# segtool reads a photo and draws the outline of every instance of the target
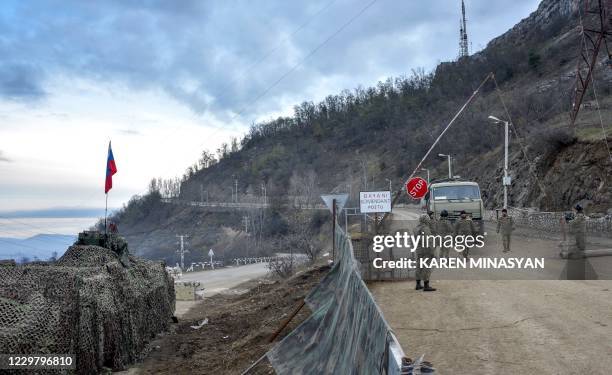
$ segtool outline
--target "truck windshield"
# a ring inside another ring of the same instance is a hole
[[[480,199],[480,194],[478,186],[472,185],[459,185],[457,186],[451,186],[437,187],[433,189],[434,200],[449,200],[476,199]]]

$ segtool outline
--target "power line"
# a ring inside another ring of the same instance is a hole
[[[529,171],[532,175],[534,179],[541,191],[544,196],[548,196],[542,183],[538,177],[536,173],[536,167],[529,157],[528,154],[515,125],[511,117],[508,109],[503,98],[502,92],[494,75],[491,76],[495,85],[496,92],[504,109],[506,115],[509,122],[512,127],[516,139],[524,155],[529,167]]]
[[[234,119],[242,114],[247,108],[261,99],[271,90],[275,87],[299,67],[307,60],[347,27],[350,25],[379,0],[373,0],[364,7],[346,22],[337,29],[322,42],[313,49],[303,58],[296,64],[264,90],[257,96],[243,107],[232,119]]]
[[[604,125],[597,94],[596,90],[595,75],[596,64],[593,64],[591,74],[591,79],[592,89],[597,108],[599,118],[603,136],[603,140],[610,160],[612,163],[612,154],[610,150],[610,146],[607,137],[607,133]],[[579,19],[581,30],[581,48],[583,49],[583,53],[588,57],[588,53],[589,51],[587,46],[581,9],[578,6],[579,15]],[[597,51],[593,51],[593,57],[595,61]],[[606,40],[604,37],[604,43]],[[606,44],[606,50],[607,48],[607,42]],[[580,72],[577,72],[578,75]]]
[[[592,82],[592,88],[596,104],[600,122],[600,124],[603,136],[603,140],[607,151],[609,156],[610,161],[612,164],[612,154],[610,150],[610,145],[607,139],[607,133],[604,125],[599,102],[596,90],[595,77],[593,73]]]
[[[251,72],[257,66],[264,61],[271,55],[279,49],[283,42],[291,37],[296,35],[299,31],[303,30],[313,20],[334,4],[338,0],[332,0],[323,7],[317,11],[314,15],[309,18],[304,22],[287,37],[286,37],[274,47],[270,49],[263,55],[253,63],[244,71],[233,78],[232,81],[233,82]],[[167,134],[163,139],[168,139],[168,137],[174,135],[178,131],[178,127],[173,127]],[[211,138],[218,133],[219,129],[218,128],[212,132],[208,138]],[[227,85],[222,86],[222,89],[228,87],[230,84],[225,84]],[[232,120],[239,116],[238,115],[232,116]],[[226,96],[222,96],[219,98],[223,98]]]
[[[233,120],[243,114],[246,109],[261,99],[271,90],[275,87],[317,52],[325,45],[357,19],[379,0],[372,0],[351,18],[337,29],[322,42],[313,49],[309,51],[309,53],[296,64],[248,103],[239,111],[230,119]],[[294,31],[292,35],[296,34],[300,30],[304,28],[311,20],[308,20]],[[317,12],[317,15],[321,13],[335,2],[335,0]],[[209,137],[212,138],[219,130],[218,128],[213,131]],[[174,131],[169,132],[168,136],[173,135],[177,128],[173,128]],[[266,56],[262,59],[265,60]]]
[[[239,74],[233,77],[230,82],[223,85],[219,91],[221,91],[222,96],[216,99],[224,98],[228,95],[225,90],[232,83],[245,76],[249,73],[257,66],[264,61],[280,48],[283,43],[288,40],[295,35],[300,31],[306,27],[309,23],[334,4],[338,0],[332,0],[319,10],[313,15],[304,22],[288,36],[285,37],[278,43],[272,48],[270,49],[258,59],[256,60],[248,67]]]

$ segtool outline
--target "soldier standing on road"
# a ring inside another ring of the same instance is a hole
[[[576,247],[577,251],[584,252],[586,247],[586,218],[583,212],[582,206],[576,204],[575,210],[576,214],[574,219],[570,221],[570,233],[574,234],[576,242]]]
[[[505,207],[502,211],[502,216],[498,219],[497,228],[497,234],[501,231],[503,246],[503,252],[505,253],[510,251],[511,235],[515,228],[514,225],[514,221],[512,217],[508,216],[508,212]]]
[[[432,236],[431,225],[431,221],[428,215],[422,215],[419,219],[419,223],[414,232],[415,236],[420,236],[425,237],[420,242],[424,246],[419,246],[416,250],[417,259],[416,280],[416,290],[422,289],[427,292],[431,291],[435,291],[437,290],[429,285],[431,272],[431,268],[425,267],[421,267],[420,260],[425,260],[429,261],[435,257],[434,251],[434,247],[428,245],[427,236]],[[424,286],[420,285],[423,279]]]
[[[440,219],[437,223],[437,227],[436,234],[442,237],[442,241],[444,244],[444,237],[448,235],[453,235],[454,231],[453,227],[451,223],[448,219],[448,210],[442,210],[440,214]],[[440,248],[440,258],[449,258],[450,254],[450,249],[453,247],[446,247],[442,245]]]
[[[454,230],[455,232],[455,236],[474,236],[476,232],[474,224],[470,217],[469,219],[465,211],[461,211],[460,215],[460,219],[456,222]],[[466,260],[469,256],[469,248],[465,248],[463,251],[463,255]]]
[[[439,222],[436,218],[435,213],[432,211],[428,211],[427,214],[429,216],[430,222],[429,220],[429,225],[431,232],[432,235],[436,235],[439,234],[438,231],[438,222]],[[435,257],[439,257],[439,253],[440,249],[436,246],[433,247],[434,255]]]

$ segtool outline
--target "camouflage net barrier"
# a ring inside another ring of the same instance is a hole
[[[11,354],[74,354],[76,359],[76,373],[98,373],[103,367],[118,370],[135,361],[147,343],[159,333],[168,329],[175,309],[174,282],[166,272],[163,264],[130,257],[130,267],[126,268],[121,265],[116,254],[105,248],[94,246],[73,246],[55,263],[37,263],[22,265],[0,265],[0,353]]]
[[[306,298],[305,302],[313,312],[311,316],[269,351],[266,355],[277,374],[401,374],[411,374],[416,370],[434,373],[427,363],[402,363],[403,352],[367,287],[361,278],[350,241],[342,229],[337,225],[336,238],[337,259],[333,268]]]

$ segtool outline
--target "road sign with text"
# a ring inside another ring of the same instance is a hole
[[[391,191],[374,191],[372,192],[360,192],[360,213],[382,213],[391,212]]]

